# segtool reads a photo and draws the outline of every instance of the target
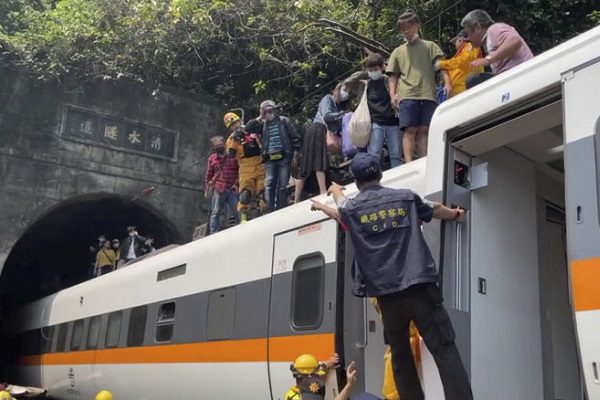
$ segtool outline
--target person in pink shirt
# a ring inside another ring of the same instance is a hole
[[[486,11],[480,9],[476,9],[469,12],[461,21],[461,25],[466,31],[469,39],[475,47],[481,47],[486,57],[475,59],[471,64],[474,69],[484,66],[491,68],[492,73],[486,72],[471,75],[466,82],[467,88],[472,87],[496,75],[506,71],[532,58],[533,54],[525,41],[519,34],[515,28],[507,24],[495,22]]]

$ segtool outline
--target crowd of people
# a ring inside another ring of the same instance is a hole
[[[109,241],[105,235],[99,236],[96,244],[89,247],[89,251],[92,258],[90,269],[90,276],[95,277],[103,275],[113,271],[123,266],[129,262],[137,258],[156,250],[154,246],[154,239],[151,235],[142,236],[138,234],[136,226],[131,225],[127,227],[127,236],[122,240],[115,238]]]
[[[205,178],[205,199],[211,203],[209,233],[216,233],[221,227],[220,216],[227,207],[230,224],[249,221],[253,207],[259,215],[287,206],[290,202],[288,190],[294,186],[293,202],[302,200],[307,179],[314,174],[320,195],[326,192],[330,153],[339,152],[347,161],[361,151],[383,158],[384,147],[389,158],[389,166],[394,167],[426,155],[430,120],[438,104],[533,57],[532,53],[525,41],[511,25],[494,21],[486,11],[478,9],[470,12],[461,20],[462,29],[452,40],[457,52],[448,59],[438,44],[420,37],[420,23],[418,15],[411,11],[403,13],[397,20],[397,28],[406,41],[392,52],[388,60],[381,54],[369,52],[364,63],[365,69],[338,83],[333,91],[322,98],[312,121],[301,139],[290,118],[280,115],[280,107],[272,100],[263,101],[259,108],[259,116],[250,120],[245,126],[238,115],[230,112],[224,116],[224,123],[229,131],[228,139],[219,136],[211,137],[213,151],[208,160]],[[367,145],[359,148],[352,143],[348,131],[352,116],[353,101],[362,90],[366,92],[371,127]],[[296,172],[291,180],[292,171]]]

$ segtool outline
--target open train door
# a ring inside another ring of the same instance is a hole
[[[571,290],[580,361],[588,400],[600,399],[600,335],[598,329],[600,325],[600,144],[600,108],[598,104],[598,93],[600,93],[600,57],[564,74],[563,78],[565,147],[564,152],[568,258],[570,268]]]
[[[336,351],[337,283],[337,248],[337,222],[332,220],[325,220],[274,235],[271,293],[269,309],[268,348],[269,377],[273,399],[281,399],[294,382],[289,366],[297,356],[306,353],[315,355],[319,361],[325,361]],[[338,391],[335,372],[328,377],[327,398],[333,399]]]

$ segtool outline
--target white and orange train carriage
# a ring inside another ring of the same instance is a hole
[[[451,222],[427,224],[424,229],[443,279],[442,289],[457,335],[457,342],[472,383],[476,400],[536,400],[541,399],[600,400],[600,43],[600,27],[579,36],[440,105],[431,124],[428,157],[386,172],[383,184],[394,187],[408,187],[428,198],[468,209],[468,222],[461,225]],[[288,364],[299,354],[309,352],[324,360],[336,350],[345,362],[355,360],[359,366],[357,389],[378,393],[382,385],[383,330],[371,306],[351,294],[352,247],[335,222],[309,210],[309,203],[301,203],[195,242],[168,250],[128,267],[59,292],[16,310],[10,334],[21,339],[21,354],[15,365],[19,383],[44,387],[57,399],[91,399],[101,388],[111,390],[116,399],[280,399],[292,382]],[[424,348],[420,369],[427,400],[444,399],[435,366]],[[330,375],[327,396],[333,398],[344,375],[339,371]]]

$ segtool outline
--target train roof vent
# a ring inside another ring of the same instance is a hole
[[[173,278],[178,276],[183,275],[186,273],[186,264],[182,264],[171,268],[160,271],[157,274],[157,282]]]

